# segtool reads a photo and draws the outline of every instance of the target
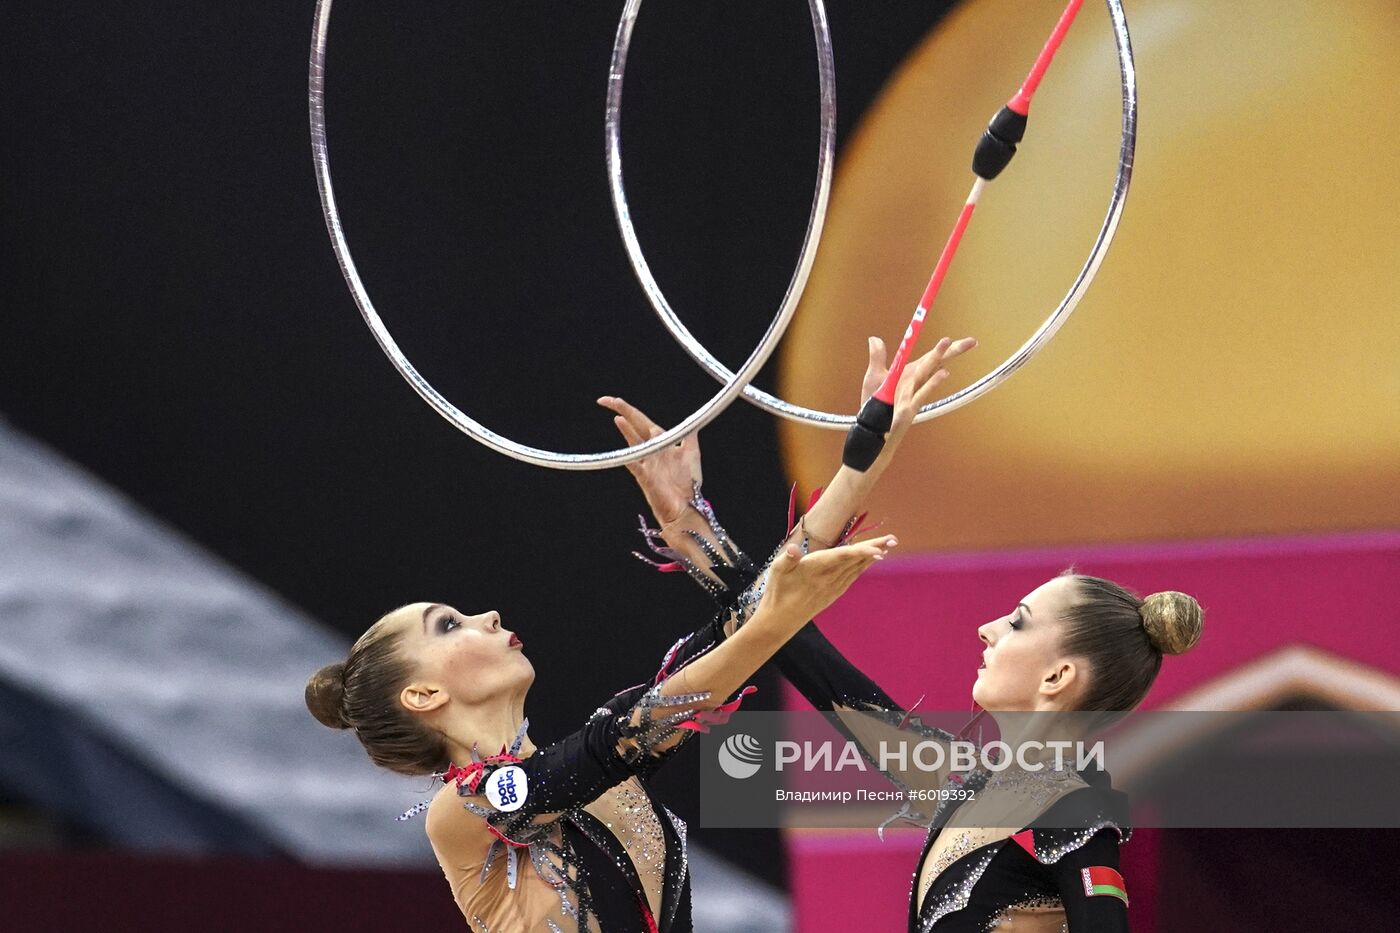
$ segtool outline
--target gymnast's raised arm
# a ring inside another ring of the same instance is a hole
[[[638,483],[659,526],[659,532],[643,532],[664,539],[665,547],[652,548],[671,562],[659,565],[666,569],[685,569],[724,604],[722,593],[728,591],[732,605],[741,590],[750,589],[748,605],[752,605],[755,568],[727,536],[700,490],[703,477],[698,436],[694,434],[670,448],[627,466]],[[844,540],[861,505],[892,460],[920,408],[934,399],[937,389],[949,374],[944,365],[977,345],[973,337],[954,341],[944,337],[934,348],[906,367],[898,383],[893,424],[882,453],[864,473],[842,464],[818,500],[787,537],[805,553],[825,549]],[[604,396],[598,403],[614,413],[614,423],[628,444],[635,444],[661,433],[662,428],[624,399]],[[884,342],[872,336],[868,346],[868,365],[862,382],[861,403],[882,383],[887,371]],[[727,621],[724,632],[731,634],[744,619],[742,599],[734,616]]]
[[[762,593],[767,580],[727,535],[699,490],[702,477],[698,441],[693,435],[684,442],[630,467],[657,519],[666,548],[654,548],[673,561],[667,569],[685,568],[729,610],[718,639],[743,627],[755,596]],[[929,352],[906,368],[898,386],[893,425],[881,455],[864,473],[843,465],[816,503],[791,531],[787,544],[809,553],[826,549],[847,539],[863,502],[893,458],[919,409],[930,401],[948,374],[943,365],[977,345],[971,337],[954,342],[945,337]],[[778,651],[775,659],[785,677],[818,709],[843,715],[837,727],[867,748],[901,727],[923,730],[879,685],[848,661],[810,621]],[[600,403],[614,412],[616,425],[630,444],[659,433],[662,429],[622,399],[603,398]],[[862,404],[887,375],[884,345],[876,338],[870,338],[868,366],[862,383]],[[939,775],[890,775],[900,784],[938,782]],[[931,734],[928,738],[952,738]]]

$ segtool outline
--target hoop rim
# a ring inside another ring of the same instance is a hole
[[[733,402],[767,362],[790,322],[810,274],[828,208],[835,153],[835,74],[830,32],[823,0],[808,0],[816,40],[821,109],[817,178],[801,254],[782,304],[756,348],[738,371],[724,375],[720,391],[679,423],[655,437],[627,447],[596,453],[566,453],[520,444],[474,420],[446,399],[408,360],[381,319],[359,275],[339,215],[331,177],[325,113],[326,60],[329,24],[333,0],[316,0],[308,76],[309,119],[314,168],[325,222],[340,269],[361,315],[392,364],[418,395],[449,423],[479,443],[515,459],[545,467],[567,470],[596,470],[622,465],[641,459],[705,426]],[[641,0],[627,0],[618,31],[630,34],[641,5]],[[609,101],[613,82],[620,84],[621,72],[610,76]]]
[[[1116,233],[1131,182],[1137,135],[1137,76],[1123,0],[1106,0],[1119,60],[1122,95],[1122,129],[1118,164],[1107,213],[1088,256],[1068,292],[1031,337],[1001,364],[969,386],[921,408],[913,421],[918,424],[961,408],[1001,384],[1036,355],[1065,324],[1094,279]],[[621,100],[625,62],[631,38],[631,26],[620,22],[609,85],[605,131],[610,192],[621,235],[636,277],[664,328],[705,371],[726,385],[735,375],[708,351],[677,316],[650,270],[633,225],[625,190],[621,152]],[[746,401],[788,420],[833,430],[847,430],[855,424],[855,415],[844,415],[800,406],[746,383],[741,393]]]

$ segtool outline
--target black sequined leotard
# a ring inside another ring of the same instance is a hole
[[[1113,790],[1106,773],[1092,770],[1019,776],[1005,771],[993,774],[978,770],[964,776],[957,786],[988,795],[1022,795],[1017,801],[1032,818],[1015,826],[984,830],[955,819],[961,804],[949,797],[930,814],[907,809],[902,817],[929,826],[911,885],[908,919],[909,933],[1018,933],[1121,933],[1128,930],[1125,886],[1119,870],[1119,844],[1128,838],[1126,796]],[[815,707],[831,712],[856,713],[837,719],[838,727],[865,746],[873,736],[861,719],[893,729],[900,723],[935,740],[952,741],[952,734],[923,725],[917,716],[910,716],[810,624],[776,656],[782,672]],[[936,786],[950,777],[887,773],[902,788]]]
[[[447,785],[429,807],[429,836],[472,933],[686,933],[692,929],[685,823],[649,796],[644,782],[678,747],[659,751],[655,746],[669,738],[689,736],[685,727],[705,695],[666,698],[666,714],[653,713],[661,683],[719,642],[722,636],[717,619],[673,646],[654,681],[622,691],[597,710],[581,730],[522,759],[514,755],[519,746],[450,770],[443,778]],[[485,843],[464,844],[454,834],[434,832],[434,809],[463,807],[483,819],[491,834]]]
[[[474,933],[688,933],[692,928],[685,823],[649,797],[644,782],[698,725],[723,722],[751,687],[716,709],[708,694],[670,695],[660,702],[660,690],[667,680],[724,639],[723,623],[745,619],[758,597],[746,591],[758,576],[750,561],[734,547],[697,489],[691,504],[709,523],[711,535],[692,534],[706,566],[658,544],[660,533],[642,527],[652,551],[668,560],[663,569],[686,570],[720,606],[711,621],[671,647],[653,681],[622,691],[597,710],[581,730],[523,759],[515,756],[521,745],[452,769],[443,778],[449,785],[429,807],[429,836],[460,908]],[[464,845],[456,832],[434,833],[434,814],[462,806],[483,820],[491,839]]]

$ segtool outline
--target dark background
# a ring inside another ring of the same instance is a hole
[[[565,473],[519,464],[469,442],[418,399],[377,348],[341,280],[320,216],[307,134],[306,67],[313,3],[8,4],[0,28],[0,90],[4,104],[0,414],[85,466],[203,546],[351,638],[394,605],[417,600],[448,601],[470,612],[496,607],[526,641],[538,675],[528,708],[537,742],[559,738],[611,693],[652,674],[663,649],[707,614],[707,601],[683,580],[655,575],[629,557],[640,500],[625,472]],[[672,424],[717,390],[664,333],[631,276],[608,201],[603,158],[603,104],[618,3],[339,2],[332,20],[327,94],[335,186],[354,255],[380,313],[415,365],[457,406],[518,441],[565,451],[609,450],[618,440],[594,397],[619,393]],[[815,180],[818,81],[806,5],[772,0],[652,1],[640,14],[628,68],[623,149],[633,213],[655,275],[692,331],[732,368],[749,354],[777,307],[795,264]],[[771,417],[740,402],[704,432],[707,490],[733,534],[759,555],[782,533],[787,495]],[[842,141],[891,72],[951,4],[937,0],[832,0]],[[696,831],[696,838],[772,881],[782,880],[775,833]],[[693,767],[663,771],[659,795],[694,823]],[[830,365],[855,391],[864,348]],[[755,708],[776,705],[775,682],[765,674]]]

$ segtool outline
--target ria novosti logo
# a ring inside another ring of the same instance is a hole
[[[763,759],[763,749],[758,740],[748,734],[736,733],[725,739],[718,751],[718,758],[721,769],[731,778],[742,779],[751,777],[760,769]]]
[[[880,771],[967,772],[979,769],[994,773],[1017,767],[1032,774],[1050,768],[1058,772],[1104,766],[1105,746],[1103,739],[1090,744],[1066,740],[1043,742],[1033,740],[1019,743],[1014,749],[1004,741],[992,741],[980,746],[969,740],[950,739],[907,742],[880,742],[863,755],[861,747],[854,742],[776,741],[773,769],[779,773],[792,770],[804,772]],[[753,776],[763,766],[764,746],[750,734],[737,733],[724,740],[717,753],[721,768],[730,778],[741,779]]]

